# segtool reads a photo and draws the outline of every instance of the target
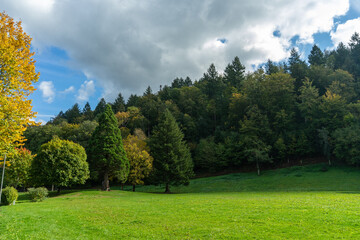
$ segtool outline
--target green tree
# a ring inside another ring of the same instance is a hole
[[[87,120],[92,121],[94,117],[94,114],[92,110],[91,111],[91,107],[89,103],[90,102],[87,102],[84,107],[82,111],[82,115],[84,116],[84,120]]]
[[[36,155],[32,155],[30,151],[25,148],[21,147],[15,149],[15,153],[8,157],[10,165],[7,170],[6,180],[7,180],[8,185],[14,186],[16,189],[19,185],[20,186],[24,188],[30,186],[30,171],[33,160],[35,156]]]
[[[65,112],[65,117],[68,121],[70,123],[77,123],[81,122],[80,116],[81,118],[81,112],[78,103],[76,103],[69,109]]]
[[[316,44],[314,45],[313,46],[309,56],[308,57],[308,62],[312,65],[321,65],[325,64],[325,58],[323,53],[319,47]]]
[[[151,155],[154,157],[153,168],[154,166],[154,182],[160,184],[165,184],[165,192],[170,193],[170,185],[189,184],[190,177],[193,176],[193,165],[189,149],[183,139],[183,135],[176,122],[169,110],[165,110],[158,124],[155,128],[151,137],[150,142]]]
[[[92,172],[103,178],[103,190],[110,191],[109,181],[109,177],[115,177],[124,183],[129,173],[129,163],[123,145],[120,129],[118,128],[118,124],[111,107],[108,103],[104,111],[99,118],[99,124],[96,128],[89,143],[88,152],[90,167]]]
[[[244,74],[245,72],[245,68],[241,63],[239,58],[237,57],[235,57],[231,64],[228,64],[224,71],[224,80],[231,86],[238,88],[240,88],[242,82],[245,78]]]
[[[334,144],[334,148],[333,152],[336,158],[343,161],[347,162],[349,164],[359,166],[360,164],[360,128],[358,124],[355,124],[344,128],[340,128],[336,130],[333,134]]]
[[[123,97],[121,93],[120,92],[112,105],[113,112],[116,114],[116,113],[121,112],[125,112],[125,102]]]
[[[39,185],[48,185],[52,184],[58,186],[58,191],[60,191],[61,187],[69,187],[75,184],[84,184],[89,177],[89,167],[86,160],[87,156],[84,148],[80,145],[67,140],[62,140],[56,137],[49,142],[42,145],[38,154],[35,158],[32,165],[32,175],[35,181]]]
[[[288,62],[288,68],[291,74],[291,75],[295,80],[295,88],[296,92],[302,85],[302,82],[305,78],[306,77],[307,67],[306,63],[302,60],[301,61],[300,56],[299,54],[294,47],[291,51],[290,56]]]
[[[199,143],[196,148],[194,160],[194,164],[196,169],[202,171],[213,172],[221,170],[227,165],[226,159],[224,159],[224,153],[225,149],[223,145],[215,143],[214,138],[215,137],[210,137],[205,139],[201,139]]]
[[[104,98],[101,98],[101,99],[97,105],[94,111],[94,117],[97,118],[105,111],[107,103],[106,105],[106,102]]]

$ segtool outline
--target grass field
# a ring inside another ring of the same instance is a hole
[[[325,172],[324,165],[314,165],[305,167],[296,167],[265,172],[260,178],[253,173],[241,173],[193,180],[188,187],[172,187],[174,194],[159,194],[164,188],[149,186],[138,187],[136,192],[114,190],[110,192],[103,192],[95,190],[84,190],[65,193],[40,203],[29,202],[23,193],[16,206],[4,206],[0,208],[0,239],[360,239],[360,170],[346,167],[334,167]]]

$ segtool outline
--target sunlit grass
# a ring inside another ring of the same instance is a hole
[[[162,187],[146,186],[137,188],[140,192],[114,190],[110,192],[103,192],[95,190],[85,190],[62,194],[39,203],[30,202],[22,195],[17,205],[0,207],[0,239],[336,239],[341,238],[360,239],[360,171],[349,168],[331,168],[325,172],[320,165],[308,167],[287,169],[266,172],[259,177],[252,173],[236,174],[193,180],[189,187],[173,187],[174,194],[145,193],[163,191]]]

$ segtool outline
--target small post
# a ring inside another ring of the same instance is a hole
[[[5,154],[4,161],[2,175],[1,183],[0,190],[0,205],[1,203],[1,199],[3,186],[4,174],[5,170],[6,156],[6,152]]]

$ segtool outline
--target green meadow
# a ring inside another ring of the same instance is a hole
[[[172,187],[173,194],[163,194],[163,186],[147,186],[137,187],[137,192],[131,192],[130,187],[123,192],[115,187],[109,192],[94,190],[67,191],[59,195],[54,194],[43,202],[36,203],[28,201],[26,193],[21,194],[16,206],[1,206],[0,211],[0,239],[360,239],[360,170],[348,167],[329,167],[323,164],[266,171],[260,177],[253,173],[240,173],[192,180],[189,186]]]

